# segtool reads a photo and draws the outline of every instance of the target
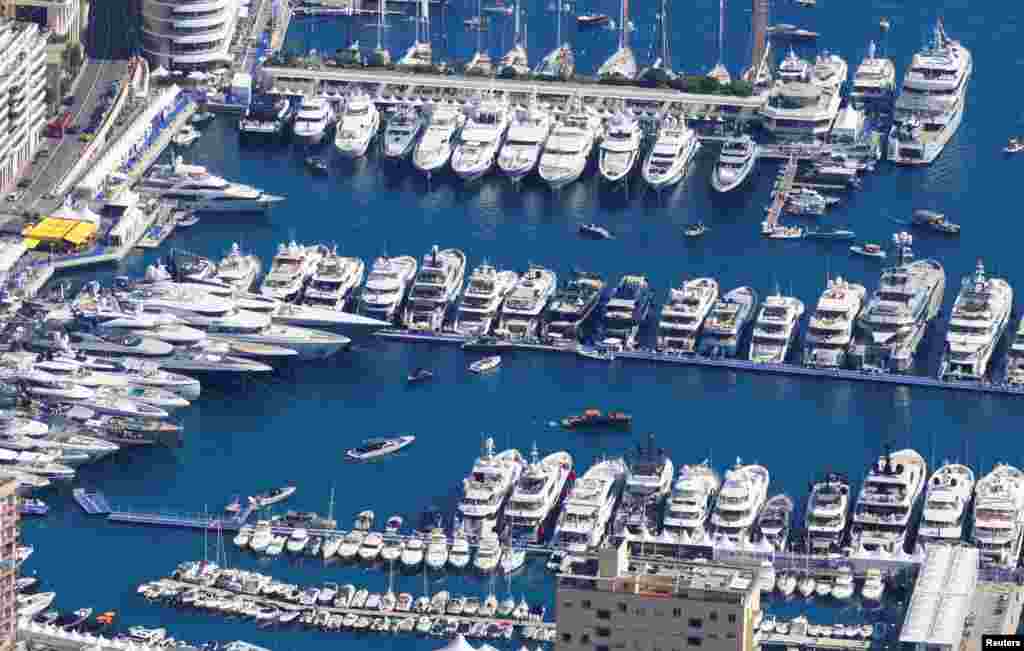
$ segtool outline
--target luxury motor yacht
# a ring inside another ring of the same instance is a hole
[[[692,353],[696,351],[697,338],[704,321],[718,299],[719,285],[713,278],[699,278],[694,280],[684,282],[681,287],[670,289],[667,302],[663,305],[658,326],[657,349],[664,351]]]
[[[502,334],[519,339],[535,337],[538,331],[541,313],[558,286],[555,272],[536,266],[532,266],[520,277],[518,282],[506,299],[502,309],[497,331]]]
[[[531,453],[531,462],[521,474],[515,485],[504,514],[507,529],[512,539],[533,543],[542,543],[547,533],[545,527],[551,517],[557,513],[556,508],[566,490],[569,481],[574,477],[572,456],[564,451],[553,453],[541,459],[535,443]]]
[[[383,156],[390,159],[402,159],[411,153],[416,145],[418,136],[424,128],[424,119],[414,107],[403,107],[396,110],[388,120],[385,128],[383,140]]]
[[[721,477],[706,460],[700,464],[682,466],[673,486],[664,517],[662,537],[670,542],[682,544],[699,544],[705,541],[707,534],[705,527],[721,485]]]
[[[50,426],[48,423],[23,416],[17,415],[16,413],[7,411],[0,411],[0,435],[9,436],[17,436],[38,437],[47,435],[50,431]]]
[[[748,134],[727,139],[722,145],[719,157],[711,177],[711,185],[718,192],[728,192],[740,186],[750,175],[755,165],[759,150],[758,146]]]
[[[294,111],[290,100],[287,96],[273,95],[262,95],[254,98],[251,104],[239,120],[238,125],[240,136],[251,138],[268,137],[279,138],[284,135],[285,128],[292,119]]]
[[[288,244],[279,244],[277,252],[272,261],[270,269],[262,281],[259,292],[264,296],[284,301],[289,301],[297,299],[308,281],[316,271],[318,265],[328,251],[321,245],[307,246],[292,241]]]
[[[780,64],[774,85],[770,90],[767,103],[759,109],[764,129],[780,140],[805,142],[813,140],[820,141],[827,137],[839,112],[842,99],[842,87],[847,77],[848,71],[846,62],[838,56],[824,52],[817,56],[813,65],[797,56],[792,49]]]
[[[605,282],[601,276],[577,270],[574,277],[554,294],[543,316],[540,333],[542,339],[553,343],[577,341],[581,326],[593,312],[599,302],[605,287]]]
[[[798,299],[777,294],[767,297],[761,308],[754,326],[749,355],[750,361],[760,363],[784,363],[790,346],[795,338],[800,319],[804,312],[804,304]]]
[[[380,114],[371,98],[365,92],[357,91],[348,97],[345,107],[340,116],[335,137],[335,147],[341,155],[347,158],[358,158],[365,155],[379,127],[380,121]]]
[[[808,323],[802,362],[806,365],[821,368],[841,368],[845,366],[847,349],[852,341],[854,322],[861,309],[867,290],[861,285],[848,282],[841,277],[828,280],[828,285],[819,300],[815,310]]]
[[[690,163],[701,146],[694,131],[687,126],[684,119],[667,114],[661,121],[655,142],[645,158],[642,170],[642,177],[649,186],[657,190],[676,184],[685,176]]]
[[[635,345],[640,328],[647,321],[653,301],[653,293],[645,276],[633,275],[626,275],[622,279],[605,306],[596,339],[608,345],[631,348]]]
[[[893,453],[887,452],[875,463],[870,466],[859,493],[853,513],[853,525],[851,529],[851,545],[855,555],[879,555],[885,557],[899,557],[904,554],[910,520],[913,510],[923,494],[927,476],[927,465],[919,453],[909,448]]]
[[[601,460],[575,481],[565,501],[555,527],[552,543],[572,554],[584,554],[596,548],[603,540],[626,476],[626,463],[621,459]]]
[[[297,112],[293,125],[293,135],[297,143],[308,145],[316,145],[322,142],[329,128],[336,120],[335,110],[329,100],[324,97],[305,97],[302,102]]]
[[[463,180],[472,180],[480,178],[490,170],[494,163],[502,146],[510,121],[508,105],[492,98],[481,103],[465,124],[460,135],[460,141],[451,157],[452,170]]]
[[[745,286],[731,290],[725,294],[713,305],[709,314],[705,320],[703,334],[700,340],[698,352],[703,355],[735,357],[741,340],[745,332],[753,322],[758,302],[758,293],[751,288]]]
[[[484,441],[481,455],[474,464],[471,474],[463,480],[463,493],[458,509],[467,535],[479,537],[495,531],[508,497],[526,466],[525,460],[517,450],[511,449],[498,454],[494,454],[494,442],[491,437]]]
[[[465,122],[465,116],[457,106],[439,105],[433,108],[426,128],[422,137],[415,147],[413,157],[413,165],[418,170],[429,174],[442,168],[448,163],[458,139],[458,135]]]
[[[978,549],[984,563],[1016,569],[1019,561],[1024,533],[1024,473],[1017,468],[1004,464],[998,464],[991,472],[977,482],[973,513],[974,524],[971,540]]]
[[[952,308],[947,329],[945,350],[940,366],[939,379],[982,381],[986,379],[990,360],[1009,322],[1013,300],[1013,290],[1006,280],[987,276],[983,263],[979,259],[974,274],[963,278],[960,292]]]
[[[781,494],[774,496],[767,500],[757,516],[756,530],[760,547],[776,552],[786,552],[795,508],[793,500],[787,495]],[[770,577],[769,587],[774,585],[774,577]]]
[[[304,292],[303,304],[310,306],[321,306],[340,311],[344,310],[356,288],[362,284],[366,266],[361,258],[339,256],[335,247],[331,252],[319,261]]]
[[[143,336],[174,345],[193,345],[201,342],[207,337],[204,333],[186,325],[178,318],[172,314],[144,312],[143,303],[127,301],[122,302],[115,296],[104,296],[97,292],[82,292],[74,301],[74,309],[78,311],[77,322],[80,326],[87,323],[91,332],[115,337],[122,336]]]
[[[917,550],[923,553],[927,544],[959,544],[967,530],[965,526],[969,513],[969,506],[974,495],[975,475],[972,469],[966,465],[955,463],[947,463],[933,473],[928,482],[926,490],[925,501],[917,534]]]
[[[945,285],[945,271],[937,261],[930,259],[912,261],[911,236],[905,233],[895,235],[899,264],[883,272],[878,287],[856,321],[853,343],[848,352],[848,357],[855,368],[882,371],[908,371],[913,364],[914,356],[931,320],[935,318],[941,308]]]
[[[502,173],[515,180],[521,180],[536,168],[554,124],[552,115],[534,99],[526,106],[518,106],[513,111],[507,137],[499,153],[497,164]]]
[[[179,208],[196,212],[260,212],[268,210],[272,204],[282,201],[284,197],[267,194],[255,187],[231,182],[209,173],[205,167],[199,165],[185,164],[180,156],[175,156],[170,164],[156,164],[148,174],[139,181],[137,189],[158,198],[176,201]]]
[[[406,292],[417,272],[418,264],[413,256],[401,256],[390,258],[381,256],[374,261],[358,300],[358,309],[361,314],[389,322],[394,319],[405,297]]]
[[[869,45],[867,55],[857,68],[855,72],[852,89],[850,94],[851,104],[856,108],[864,108],[870,105],[883,106],[892,100],[895,91],[896,81],[896,73],[894,64],[890,59],[878,57],[874,40]]]
[[[850,483],[843,474],[829,473],[820,479],[812,483],[805,515],[804,527],[807,534],[809,552],[813,554],[826,555],[840,552],[844,542],[851,504]]]
[[[941,18],[934,27],[932,42],[923,50],[915,54],[905,74],[900,94],[895,104],[893,115],[894,122],[888,138],[888,159],[899,164],[929,164],[935,160],[958,129],[963,115],[968,83],[973,70],[973,59],[970,51],[946,35]]]
[[[601,133],[601,122],[599,116],[592,109],[577,102],[575,108],[563,118],[562,122],[554,127],[542,153],[539,164],[539,175],[553,190],[563,187],[579,179],[586,167],[595,143],[599,140]]]
[[[631,114],[624,111],[618,111],[610,117],[605,128],[605,132],[599,148],[599,160],[598,165],[601,176],[607,181],[615,183],[626,179],[640,157],[640,151],[643,140],[643,131],[639,121]]]
[[[726,472],[723,483],[710,519],[710,534],[715,545],[742,547],[750,544],[755,520],[766,500],[770,476],[766,468],[759,465],[744,465],[738,458],[735,466]]]
[[[460,249],[440,249],[435,244],[429,253],[424,256],[411,288],[403,320],[405,327],[412,329],[440,331],[449,308],[462,290],[464,283],[466,256]]]
[[[231,250],[216,264],[216,272],[212,279],[213,281],[224,285],[231,290],[249,291],[260,272],[261,266],[259,258],[254,255],[243,255],[237,243],[232,243]]]
[[[1007,356],[1004,374],[1004,379],[1006,383],[1012,386],[1018,386],[1024,383],[1024,317],[1018,322],[1018,326],[1010,346],[1007,352]]]
[[[639,445],[636,453],[628,462],[626,480],[620,505],[615,515],[613,530],[613,537],[617,543],[626,538],[643,540],[648,539],[652,540],[657,536],[664,503],[671,491],[674,474],[674,466],[664,450],[655,446],[654,434],[649,434],[647,446]]]
[[[518,282],[520,276],[514,271],[499,271],[485,261],[471,273],[457,310],[454,328],[456,333],[468,336],[484,335],[488,333],[502,303]]]

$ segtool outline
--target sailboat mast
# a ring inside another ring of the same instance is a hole
[[[620,7],[620,31],[619,48],[621,49],[626,47],[627,39],[628,5],[628,0],[622,0]]]
[[[379,11],[377,31],[377,49],[382,50],[382,37],[383,33],[386,9],[385,8],[385,4],[386,0],[379,0]]]
[[[478,9],[477,14],[477,45],[476,50],[478,53],[482,51],[482,35],[483,31],[482,10],[482,0],[477,0]]]
[[[515,35],[514,36],[514,45],[516,46],[521,45],[520,22],[520,9],[519,0],[516,0],[514,4],[515,17],[514,24]]]

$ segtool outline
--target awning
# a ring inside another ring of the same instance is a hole
[[[63,239],[75,245],[79,245],[90,239],[95,233],[97,229],[95,224],[84,222],[80,222],[66,234]]]
[[[27,249],[31,250],[36,248],[40,244],[40,240],[36,239],[29,238],[25,238],[23,241]]]
[[[75,221],[52,218],[46,218],[32,228],[27,233],[23,233],[26,237],[43,241],[59,241],[64,239],[64,236],[81,222]]]

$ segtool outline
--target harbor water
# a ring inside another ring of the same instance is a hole
[[[332,359],[283,368],[266,378],[205,382],[201,399],[183,413],[184,447],[128,450],[81,469],[75,485],[102,490],[117,508],[218,513],[234,494],[250,495],[294,480],[300,490],[279,508],[325,511],[334,488],[334,515],[345,528],[363,508],[375,511],[379,523],[398,513],[413,527],[423,510],[434,506],[451,517],[462,479],[470,469],[484,435],[494,436],[498,448],[569,450],[580,474],[599,457],[627,453],[650,431],[678,466],[710,459],[720,471],[740,458],[765,465],[771,473],[769,495],[784,492],[795,498],[801,520],[809,481],[827,470],[848,473],[855,486],[885,445],[916,448],[933,468],[947,458],[966,461],[981,475],[999,461],[1024,465],[1024,444],[1016,433],[1024,413],[1024,399],[1010,397],[619,361],[608,363],[534,352],[504,353],[500,369],[480,377],[466,372],[467,365],[481,356],[448,346],[363,339]],[[338,244],[339,252],[368,260],[382,253],[421,256],[434,244],[465,250],[470,268],[486,259],[500,269],[544,265],[565,278],[574,267],[600,273],[612,284],[625,273],[647,274],[660,302],[681,280],[712,275],[725,291],[740,285],[797,296],[812,309],[830,274],[875,288],[881,267],[876,260],[850,256],[844,242],[765,240],[758,228],[778,164],[760,163],[753,180],[732,194],[715,196],[709,185],[714,149],[705,146],[683,184],[658,196],[636,182],[626,190],[601,185],[592,163],[583,180],[555,194],[532,179],[517,187],[495,175],[468,185],[445,173],[428,181],[404,164],[385,163],[372,147],[367,160],[341,161],[326,144],[331,173],[312,177],[302,162],[309,152],[296,146],[241,146],[232,119],[220,116],[183,157],[226,177],[288,198],[268,215],[211,217],[171,237],[162,249],[127,258],[119,267],[68,277],[74,281],[140,274],[171,245],[219,259],[234,241],[262,258],[265,270],[279,242]],[[893,26],[882,44],[901,74],[937,15],[943,16],[948,33],[972,50],[975,62],[963,125],[934,165],[918,170],[883,164],[826,216],[816,218],[823,227],[850,227],[861,239],[886,244],[918,208],[936,209],[964,227],[958,240],[916,230],[914,253],[941,261],[947,273],[944,313],[948,313],[962,278],[982,257],[989,272],[1024,290],[1018,247],[1024,232],[1016,205],[1024,158],[1007,158],[1000,152],[1008,137],[1024,133],[1024,114],[1011,90],[1023,64],[1018,52],[1024,9],[1013,3],[986,6],[949,2],[928,9],[876,0],[856,6],[824,2],[814,10],[780,5],[772,19],[821,32],[820,46],[841,54],[854,70],[885,15]],[[216,555],[217,537],[190,531],[108,524],[101,516],[86,516],[71,498],[72,485],[58,485],[40,495],[52,505],[50,515],[24,522],[22,538],[37,550],[23,568],[57,592],[59,609],[116,610],[124,624],[166,626],[175,637],[193,640],[245,639],[274,649],[361,648],[430,649],[441,645],[436,640],[257,630],[254,624],[146,604],[135,586],[171,573],[178,561]],[[239,553],[227,538],[228,561],[302,583],[351,582],[386,591],[388,571],[282,556],[270,561]],[[675,68],[706,71],[716,61],[717,1],[701,0],[673,20]],[[634,416],[633,434],[568,432],[550,423],[589,407],[625,410]],[[347,45],[347,19],[294,21],[289,46],[330,50]],[[346,464],[343,451],[368,437],[413,432],[418,441],[398,455],[367,464]],[[725,61],[735,75],[749,56],[749,2],[729,5]],[[510,581],[513,594],[553,607],[552,578],[535,561]],[[599,30],[576,34],[573,20],[570,29],[583,71],[592,70],[613,47],[614,34]],[[485,595],[492,586],[478,575],[428,575],[429,589]],[[467,58],[476,40],[461,24],[471,11],[460,3],[449,8],[453,58]],[[646,62],[654,3],[637,4],[634,17],[637,54]],[[850,622],[865,618],[855,601],[841,607],[809,607],[812,620]],[[941,316],[922,345],[924,371],[935,374],[945,325]],[[530,36],[533,57],[554,44],[552,22],[534,16]],[[580,221],[609,227],[616,239],[595,242],[576,236]],[[424,576],[395,573],[395,591],[423,592]],[[387,39],[396,52],[411,39],[412,24],[396,22]],[[409,387],[404,378],[416,366],[433,370],[433,381]],[[683,226],[701,220],[712,229],[700,239],[683,238]],[[792,615],[807,608],[803,601],[771,605],[769,611]],[[617,16],[617,6],[601,0],[576,7]],[[510,585],[499,577],[492,587],[502,597]],[[871,615],[899,621],[895,610]]]

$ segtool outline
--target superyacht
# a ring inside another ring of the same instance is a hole
[[[731,191],[738,187],[750,176],[758,157],[759,150],[758,146],[748,134],[735,137],[728,138],[722,145],[718,160],[711,176],[711,185],[718,192],[722,193]]]
[[[888,159],[899,164],[929,164],[935,160],[958,129],[963,115],[968,83],[973,70],[972,54],[958,42],[948,38],[940,19],[934,28],[932,42],[924,49],[914,55],[912,62],[905,74],[902,87],[894,108],[894,122],[888,137]]]
[[[601,461],[592,466],[573,485],[571,491],[565,501],[555,527],[553,544],[571,554],[581,555],[596,549],[603,540],[621,491],[626,473],[626,464],[621,458]]]
[[[648,319],[653,300],[653,293],[645,276],[633,275],[626,275],[622,279],[605,306],[603,315],[598,327],[597,339],[608,345],[630,348],[635,346],[640,328]]]
[[[828,281],[827,287],[820,298],[814,312],[809,321],[805,341],[803,360],[804,365],[820,368],[844,368],[846,359],[846,352],[852,340],[854,322],[862,307],[867,290],[861,285],[849,282],[840,277]]]
[[[935,318],[941,308],[945,285],[945,271],[937,261],[929,259],[913,261],[910,246],[912,239],[906,232],[894,236],[899,261],[898,265],[883,272],[878,287],[856,321],[853,343],[848,352],[848,358],[855,368],[880,371],[908,371],[913,364],[914,356],[931,320]]]
[[[1004,380],[1007,384],[1017,387],[1024,384],[1024,317],[1018,322],[1018,326],[1007,354],[1006,364],[1004,374]]]
[[[590,108],[577,101],[576,105],[552,131],[541,156],[538,169],[541,179],[553,189],[559,189],[579,179],[585,169],[595,143],[601,135],[601,122],[599,116]]]
[[[472,116],[467,121],[460,135],[460,141],[451,157],[451,165],[454,172],[464,180],[478,179],[490,171],[501,147],[510,123],[509,109],[505,103],[494,99],[490,99],[481,103]]]
[[[711,278],[700,278],[684,282],[680,288],[669,289],[668,301],[663,305],[659,322],[656,344],[657,349],[661,351],[692,353],[696,351],[697,338],[705,319],[718,299],[719,289],[718,282]]]
[[[507,499],[526,466],[525,460],[517,450],[511,449],[498,454],[494,454],[494,442],[491,437],[484,441],[481,455],[474,464],[471,474],[463,480],[463,494],[458,506],[458,511],[467,535],[478,538],[495,531]]]
[[[313,275],[327,251],[322,245],[304,246],[292,241],[288,244],[279,244],[277,252],[272,261],[271,268],[262,281],[259,293],[266,297],[286,301],[297,299],[308,281]]]
[[[466,256],[460,249],[440,249],[435,244],[429,253],[424,256],[410,291],[403,319],[404,325],[410,329],[440,331],[449,308],[457,298],[463,287],[465,274]]]
[[[310,306],[321,306],[340,311],[345,309],[357,287],[362,284],[365,272],[365,263],[359,258],[339,256],[336,247],[319,261],[304,292],[303,304]]]
[[[813,66],[790,51],[778,68],[778,78],[769,93],[769,100],[759,111],[762,117],[765,130],[779,140],[820,141],[828,136],[838,114],[842,100],[842,87],[848,71],[846,62],[838,56],[825,53],[817,57]]]
[[[580,328],[595,309],[601,298],[606,284],[600,275],[577,271],[574,278],[556,292],[543,316],[540,335],[543,340],[553,343],[577,341],[581,333]]]
[[[254,98],[251,105],[239,120],[238,127],[240,135],[253,138],[266,137],[280,138],[284,134],[285,128],[291,120],[293,113],[291,101],[288,97],[275,95],[263,95]]]
[[[655,141],[644,161],[642,169],[642,177],[649,186],[656,190],[671,186],[677,183],[685,176],[690,163],[701,146],[694,131],[687,126],[684,119],[667,114],[661,121]]]
[[[458,135],[465,122],[465,116],[457,106],[439,105],[433,108],[426,128],[422,137],[415,147],[413,155],[413,164],[416,170],[429,174],[438,171],[448,163],[458,139]]]
[[[755,322],[749,353],[749,360],[758,363],[784,363],[790,346],[795,338],[800,319],[805,311],[803,302],[793,297],[788,297],[777,294],[766,298]]]
[[[307,145],[318,145],[323,141],[329,128],[336,119],[335,111],[330,102],[324,97],[307,97],[302,101],[295,118],[292,129],[296,142]]]
[[[528,106],[520,106],[514,110],[507,138],[500,151],[497,164],[502,173],[515,180],[520,180],[532,172],[537,166],[554,124],[551,113],[544,109],[534,97]]]
[[[829,555],[839,553],[843,547],[851,506],[851,492],[849,480],[843,474],[829,473],[820,479],[812,483],[807,505],[804,526],[807,535],[809,552],[818,555]]]
[[[877,57],[875,42],[871,41],[869,46],[867,55],[857,68],[855,72],[852,89],[850,94],[851,104],[858,109],[874,105],[883,107],[893,100],[896,82],[896,73],[894,64],[890,59]]]
[[[365,92],[357,91],[348,97],[343,111],[340,116],[335,137],[335,147],[342,156],[348,158],[359,158],[365,155],[371,142],[376,134],[380,123],[380,114],[371,98]]]
[[[490,332],[491,327],[505,298],[519,282],[519,275],[512,271],[499,271],[485,261],[471,273],[457,310],[454,326],[455,332],[461,335],[472,336],[485,335]]]
[[[752,288],[744,286],[729,291],[716,302],[705,320],[703,335],[699,343],[698,352],[703,355],[710,355],[732,357],[736,356],[742,337],[751,324],[759,301],[757,292]]]
[[[940,366],[939,378],[947,380],[967,380],[982,381],[986,379],[990,360],[1010,320],[1013,298],[1013,290],[1006,280],[987,276],[982,261],[978,260],[974,275],[963,278],[961,289],[950,314],[944,354]]]
[[[851,532],[851,543],[854,555],[875,555],[893,558],[904,556],[911,516],[923,493],[927,477],[927,465],[919,453],[910,448],[892,453],[887,452],[869,467],[854,508]]]
[[[738,458],[735,466],[726,472],[710,521],[710,532],[713,543],[717,546],[726,546],[743,547],[750,544],[756,518],[766,500],[770,476],[766,468],[760,465],[744,465]]]
[[[923,553],[927,544],[936,543],[956,545],[960,543],[963,536],[967,531],[970,504],[974,495],[975,475],[972,469],[966,465],[954,463],[946,463],[933,474],[927,484],[925,501],[917,534],[917,550]]]
[[[780,494],[772,497],[767,500],[758,515],[756,525],[759,547],[774,552],[786,552],[793,525],[792,521],[796,505],[788,495]],[[773,587],[775,582],[774,578],[768,585]]]
[[[974,524],[971,540],[978,549],[983,563],[1016,569],[1019,561],[1024,533],[1024,474],[1017,468],[1004,464],[999,464],[977,483],[973,513]]]
[[[414,107],[404,107],[397,109],[387,122],[384,133],[382,150],[385,158],[392,159],[403,159],[414,149],[418,137],[424,126],[424,119]]]
[[[714,505],[716,497],[721,486],[721,477],[710,465],[707,460],[699,464],[682,466],[674,485],[666,509],[663,525],[662,538],[669,542],[679,544],[700,544],[705,542],[707,535],[706,524]]]
[[[532,266],[519,279],[517,284],[506,299],[502,309],[497,331],[504,335],[520,339],[535,337],[538,331],[541,314],[557,287],[557,276],[553,271],[537,266]]]
[[[216,272],[211,280],[232,290],[249,291],[260,272],[261,266],[259,258],[254,255],[243,255],[237,243],[232,243],[230,251],[216,264]]]
[[[405,297],[406,292],[417,273],[418,263],[413,256],[401,256],[390,258],[381,256],[374,261],[358,299],[358,310],[360,314],[389,322],[393,321]]]
[[[674,474],[674,465],[663,449],[655,447],[654,435],[650,434],[647,446],[639,445],[635,456],[629,461],[621,503],[615,515],[613,536],[617,542],[627,538],[645,540],[656,536],[664,502],[671,491]]]
[[[185,164],[180,156],[174,156],[170,164],[155,164],[152,171],[139,181],[138,190],[162,199],[175,200],[180,208],[197,212],[258,212],[268,210],[272,204],[282,201],[284,197],[269,194],[250,186],[231,182],[209,173],[204,166]]]
[[[643,131],[639,121],[631,114],[624,111],[615,112],[609,119],[599,149],[598,165],[601,176],[607,181],[614,183],[627,179],[640,157],[640,151],[643,141]]]
[[[574,478],[572,456],[564,451],[553,453],[541,459],[535,444],[531,453],[531,462],[522,472],[513,490],[504,514],[507,529],[512,539],[529,543],[543,543],[546,534],[545,525],[551,516],[557,513],[556,508],[564,494],[570,480]]]

